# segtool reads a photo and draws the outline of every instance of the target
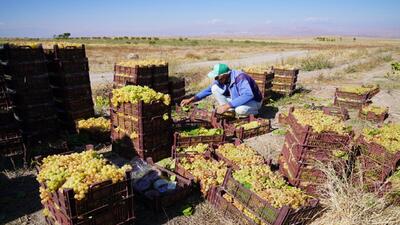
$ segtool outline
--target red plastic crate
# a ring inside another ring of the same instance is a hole
[[[364,103],[366,102],[379,92],[379,87],[378,87],[369,92],[362,94],[353,93],[349,92],[340,91],[339,88],[336,88],[335,94],[335,98],[343,99],[347,99],[355,101]]]
[[[190,121],[183,121],[177,122],[173,124],[175,132],[173,136],[174,136],[174,140],[173,145],[179,147],[185,147],[193,145],[196,145],[200,143],[211,144],[216,144],[223,143],[225,140],[225,135],[224,130],[221,135],[203,136],[192,136],[184,137],[179,134],[180,133],[175,130],[183,129],[181,128],[200,126],[201,127],[205,127],[209,129],[212,128],[218,128],[223,129],[222,123],[220,122],[211,123],[200,121],[192,121],[188,120]]]
[[[342,107],[327,107],[325,106],[321,108],[325,114],[339,117],[343,119],[343,121],[345,121],[349,119],[349,114],[347,109]]]
[[[354,136],[353,132],[344,135],[338,134],[335,132],[325,132],[317,133],[313,131],[312,127],[299,124],[293,114],[294,107],[290,107],[288,115],[287,120],[290,126],[290,131],[294,136],[299,144],[306,146],[314,147],[327,148],[342,148],[348,146],[351,142]]]
[[[65,60],[78,59],[82,59],[86,58],[86,56],[85,45],[77,46],[71,46],[59,47],[58,45],[54,45],[53,51],[55,60],[56,59]]]
[[[275,75],[286,76],[292,76],[290,77],[297,76],[299,73],[299,69],[295,69],[291,70],[287,69],[273,68],[272,68]]]
[[[271,124],[270,120],[266,119],[255,118],[254,115],[251,115],[245,119],[241,120],[238,124],[243,124],[255,121],[259,121],[260,125],[259,127],[246,130],[242,127],[241,128],[237,128],[235,127],[235,123],[230,123],[224,122],[224,128],[228,133],[232,133],[238,138],[241,140],[247,139],[253,137],[262,135],[270,132],[271,130]]]
[[[273,81],[273,82],[277,83],[294,84],[297,82],[297,75],[290,75],[288,76],[275,74]]]
[[[362,107],[359,111],[358,116],[360,119],[371,121],[377,123],[383,123],[388,116],[389,116],[388,111],[388,106],[386,110],[386,111],[380,114],[376,114],[373,112],[369,111],[365,114],[366,113],[362,112]]]
[[[304,206],[298,209],[293,209],[288,206],[284,206],[280,208],[275,208],[268,202],[260,197],[252,191],[244,187],[237,181],[233,178],[232,173],[232,169],[228,169],[224,182],[222,186],[223,190],[239,201],[243,206],[251,212],[263,222],[267,224],[302,224],[311,221],[314,215],[319,212],[321,208],[317,199],[313,199],[309,201],[307,206]]]
[[[157,103],[147,104],[142,101],[139,102],[134,104],[132,103],[124,103],[120,104],[116,107],[112,106],[112,110],[115,112],[135,117],[155,117],[164,115],[166,113],[170,113],[170,106],[168,106],[161,102]]]

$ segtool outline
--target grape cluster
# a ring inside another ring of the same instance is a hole
[[[244,127],[243,128],[245,129],[243,130],[248,130],[257,128],[261,126],[261,123],[258,121],[253,121],[246,123],[242,124],[242,123],[235,124],[235,127],[238,128]]]
[[[264,164],[264,160],[262,156],[261,156],[252,148],[244,144],[238,145],[240,146],[235,146],[234,144],[228,143],[226,143],[228,144],[220,145],[216,151],[223,156],[234,163],[236,165],[240,167],[248,165],[253,165]]]
[[[233,172],[233,178],[245,186],[249,187],[253,191],[262,198],[269,202],[273,207],[278,208],[287,205],[295,209],[300,207],[305,204],[309,197],[299,189],[294,187],[289,186],[285,181],[282,176],[277,173],[272,172],[268,166],[264,165],[253,165],[249,166],[244,166],[238,170]]]
[[[202,153],[206,152],[206,151],[208,148],[208,144],[198,143],[200,144],[189,146],[190,147],[186,147],[182,148],[184,147],[177,148],[177,152],[187,152],[191,153],[189,152],[198,153]]]
[[[243,68],[242,71],[249,73],[257,73],[262,74],[266,72],[267,70],[268,72],[268,66],[266,65],[255,65],[257,66],[252,66]]]
[[[111,124],[109,120],[103,117],[100,117],[96,118],[91,118],[79,120],[77,122],[77,126],[79,130],[86,130],[104,132],[109,132]]]
[[[391,124],[386,124],[378,128],[366,128],[363,130],[363,134],[367,142],[374,142],[383,146],[389,152],[394,154],[400,151],[400,124],[390,123]]]
[[[37,177],[38,181],[45,184],[45,187],[40,187],[40,196],[43,202],[47,201],[51,195],[51,193],[59,190],[71,188],[75,193],[74,198],[80,200],[84,198],[89,189],[90,185],[108,180],[112,180],[113,183],[123,180],[126,171],[131,169],[129,165],[126,165],[121,168],[118,168],[114,165],[108,164],[106,160],[99,154],[92,150],[88,150],[81,153],[74,153],[67,155],[54,155],[44,158],[40,167],[40,171]]]
[[[191,155],[190,157],[186,157],[179,159],[179,162],[184,169],[191,173],[194,177],[196,182],[200,182],[201,191],[205,196],[208,191],[212,186],[217,185],[222,185],[227,169],[225,163],[221,161],[219,162],[211,159],[207,159],[202,155]]]
[[[186,129],[179,131],[179,132],[182,137],[199,136],[208,136],[221,135],[223,132],[223,130],[219,128],[214,128],[208,129],[203,127],[200,127],[196,128]]]
[[[345,134],[349,133],[349,127],[346,126],[340,117],[325,114],[323,111],[303,108],[296,108],[293,113],[293,116],[296,118],[297,122],[304,126],[307,125],[311,126],[315,132],[320,133],[326,131],[335,132],[339,134]]]
[[[171,101],[170,95],[157,92],[147,86],[128,85],[118,89],[113,89],[112,93],[113,95],[111,101],[112,105],[115,107],[122,103],[137,103],[142,100],[144,103],[149,104],[153,103],[162,102],[166,105],[170,105]]]

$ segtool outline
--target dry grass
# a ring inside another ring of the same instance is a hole
[[[385,198],[376,196],[375,194],[366,192],[362,189],[360,185],[353,184],[350,179],[342,178],[343,176],[338,176],[331,165],[326,166],[320,165],[321,170],[327,175],[327,181],[321,186],[321,202],[326,208],[324,213],[322,216],[312,223],[312,225],[340,225],[338,224],[355,225],[378,224],[385,225],[394,225],[400,223],[400,208],[389,205]]]
[[[385,54],[383,55],[373,56],[364,62],[362,62],[352,65],[350,65],[344,69],[344,72],[347,73],[354,73],[368,71],[373,69],[383,64],[383,63],[392,61],[392,59],[393,59],[391,54]]]

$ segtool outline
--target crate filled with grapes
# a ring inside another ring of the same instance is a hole
[[[130,183],[131,181],[131,167],[127,165],[119,168],[105,160],[101,155],[92,150],[88,150],[81,153],[76,153],[61,155],[53,155],[39,160],[37,180],[40,184],[40,197],[44,208],[43,212],[45,216],[47,224],[66,224],[70,225],[79,224],[119,224],[133,222],[134,217],[133,212],[133,194]]]
[[[346,126],[341,118],[325,114],[322,110],[314,109],[298,108],[290,107],[287,120],[290,127],[289,131],[293,134],[299,144],[312,147],[329,148],[341,148],[349,145],[353,138],[354,134],[350,127]]]
[[[87,135],[90,139],[100,143],[109,142],[111,133],[110,134],[111,129],[111,125],[110,120],[103,117],[99,117],[97,118],[91,117],[93,118],[83,119],[76,121],[77,132],[80,134]]]
[[[120,87],[127,85],[146,85],[151,87],[157,91],[165,93],[168,93],[168,63],[162,60],[149,59],[145,60],[132,60],[120,62],[114,65],[114,84]]]
[[[112,125],[111,134],[113,142],[113,149],[119,149],[118,152],[132,153],[136,153],[143,157],[153,156],[154,159],[161,159],[160,157],[166,157],[170,152],[170,145],[172,138],[171,127],[170,96],[156,91],[148,87],[136,86],[130,85],[118,89],[114,89],[111,96],[111,121]]]
[[[217,123],[211,123],[203,121],[181,121],[173,124],[174,128],[174,139],[173,144],[178,147],[184,147],[194,145],[201,143],[212,144],[216,144],[221,143],[225,141],[225,135],[223,127],[221,122]]]
[[[237,143],[236,144],[230,143],[227,143],[214,147],[213,156],[219,161],[224,161],[227,165],[236,169],[249,165],[267,165],[271,163],[262,156],[255,150],[249,146],[245,144],[241,144]]]
[[[86,52],[85,45],[68,43],[58,43],[53,46],[53,50],[52,54],[54,54],[54,58],[58,60],[73,60],[86,58]]]
[[[270,132],[271,131],[271,127],[270,120],[266,119],[259,118],[255,118],[254,115],[250,115],[250,116],[235,123],[224,123],[224,128],[226,132],[233,133],[235,137],[240,138],[238,139],[242,140],[253,137],[262,135]]]
[[[283,65],[281,66],[276,66],[272,68],[273,71],[275,75],[282,76],[293,77],[297,77],[299,73],[299,69],[292,67],[294,66],[287,65]]]
[[[290,186],[285,181],[283,177],[278,173],[274,172],[266,165],[248,165],[236,170],[232,169],[228,169],[222,185],[222,190],[228,195],[226,199],[237,207],[238,210],[244,211],[245,208],[247,216],[252,219],[257,224],[298,224],[306,223],[312,220],[313,216],[320,211],[319,201],[313,198],[297,188]]]
[[[271,97],[271,96],[272,90],[271,92],[272,85],[272,81],[274,77],[274,74],[267,69],[269,68],[263,67],[258,67],[254,66],[252,67],[248,67],[243,69],[244,72],[254,79],[263,97],[263,101],[268,101]]]
[[[284,66],[273,67],[272,70],[274,74],[274,78],[272,82],[272,91],[280,95],[292,95],[294,92],[296,88],[296,84],[299,71],[299,70],[288,65],[282,65]]]
[[[200,144],[188,146],[186,147],[182,147],[172,146],[171,153],[171,157],[175,159],[175,158],[180,156],[182,155],[184,156],[192,154],[203,154],[209,156],[211,156],[212,152],[214,152],[213,147],[212,145],[202,143],[198,143]]]
[[[158,213],[164,209],[180,202],[190,195],[193,187],[192,180],[183,177],[176,173],[153,162],[152,158],[148,158],[145,162],[139,159],[134,161],[133,167],[138,169],[137,171],[133,170],[133,181],[132,183],[133,189],[139,200],[151,208],[154,212]]]
[[[388,113],[389,109],[390,108],[386,107],[376,106],[372,104],[365,107],[363,107],[359,110],[358,117],[361,119],[366,120],[377,123],[383,123],[385,120],[389,115]]]
[[[362,108],[364,106],[369,104],[371,98],[378,93],[380,89],[378,85],[362,85],[360,86],[345,86],[338,88],[336,88],[334,101],[334,105],[347,108],[358,109]]]
[[[183,177],[187,178],[191,180],[198,185],[203,196],[207,199],[211,199],[215,193],[216,186],[222,185],[228,166],[222,161],[218,161],[212,158],[208,151],[207,153],[201,154],[179,154],[175,159],[175,172]]]
[[[362,175],[366,182],[370,184],[376,181],[382,182],[395,171],[400,162],[400,124],[390,123],[392,124],[385,124],[380,127],[374,128],[365,128],[362,133],[362,134],[357,140],[357,142],[360,147],[360,155],[356,158],[359,162]]]

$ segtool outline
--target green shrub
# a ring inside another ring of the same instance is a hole
[[[307,57],[301,60],[301,69],[305,71],[311,71],[329,68],[332,68],[334,65],[334,63],[330,61],[327,57],[321,54],[320,55],[312,56]]]

